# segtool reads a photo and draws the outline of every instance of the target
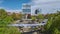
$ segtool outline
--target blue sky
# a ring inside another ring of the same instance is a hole
[[[31,5],[31,9],[33,15],[34,13],[34,11],[39,8],[40,8],[42,12],[40,12],[45,14],[48,13],[54,13],[58,10],[60,10],[60,0],[0,0],[0,8],[3,8],[7,10],[8,11],[16,11],[17,10],[19,12],[21,10],[23,2],[24,3],[30,3]]]
[[[15,10],[20,9],[21,9],[22,5],[22,3],[29,3],[31,1],[29,0],[0,0],[1,4],[0,2],[0,7],[4,7],[3,8],[11,10],[11,9],[13,10],[17,9]]]

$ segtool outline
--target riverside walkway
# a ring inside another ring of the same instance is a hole
[[[25,27],[36,26],[41,26],[42,24],[42,26],[46,25],[46,24],[48,20],[49,19],[44,19],[41,23],[35,24],[10,24],[7,26],[18,26]]]
[[[33,29],[36,28],[38,26],[42,26],[46,25],[46,24],[48,20],[49,19],[44,19],[41,23],[31,24],[26,24],[20,23],[22,24],[18,23],[20,24],[10,24],[7,26],[14,26],[18,27],[21,33],[22,34],[37,34],[37,32],[41,31],[43,28],[40,28],[39,30],[39,28],[36,30]],[[21,29],[21,27],[22,27],[22,28]],[[41,33],[42,32],[40,32],[40,33]]]

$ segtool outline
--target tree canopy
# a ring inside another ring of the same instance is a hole
[[[10,23],[14,20],[13,19],[12,17],[7,15],[7,13],[4,9],[0,9],[0,34],[20,34],[20,33],[16,27],[12,27],[6,26],[10,24],[12,24]]]
[[[12,19],[13,21],[12,17],[8,16],[6,11],[4,9],[0,9],[0,26],[4,26],[10,23],[11,23]]]
[[[52,34],[60,34],[60,13],[58,12],[54,14],[52,14],[51,19],[49,16],[48,24],[47,22],[45,29],[46,27],[46,32],[44,33],[49,34],[47,33]]]

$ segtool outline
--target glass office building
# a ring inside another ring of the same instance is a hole
[[[31,5],[29,4],[23,4],[22,7],[23,14],[31,14]]]
[[[36,9],[35,12],[35,14],[40,14],[41,13],[41,9]]]

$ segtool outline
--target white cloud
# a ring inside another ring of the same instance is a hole
[[[2,8],[4,7],[0,7],[0,9]]]
[[[5,7],[0,7],[0,9],[5,9],[6,11]]]
[[[49,2],[56,1],[60,1],[60,0],[32,0],[32,2],[38,3],[45,2]]]
[[[7,11],[8,12],[13,12],[18,13],[23,11],[21,9],[13,10],[8,10],[9,8],[6,9],[5,7],[0,7],[0,9],[3,9]]]
[[[8,12],[12,12],[19,13],[23,11],[21,10],[5,10]]]
[[[34,13],[34,10],[38,8],[42,9],[42,13],[54,13],[51,11],[56,11],[53,9],[57,9],[60,8],[60,4],[59,6],[60,2],[60,0],[32,0],[31,4],[32,4],[31,10],[32,8],[32,13]]]

